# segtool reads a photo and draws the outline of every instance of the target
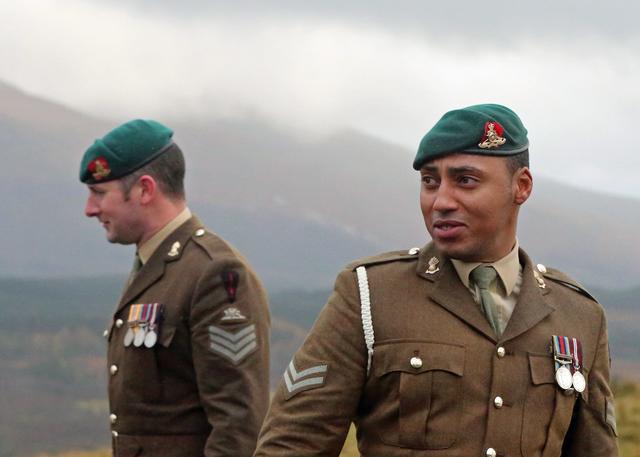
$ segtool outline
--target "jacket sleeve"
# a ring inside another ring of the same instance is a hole
[[[606,323],[605,318],[603,314],[593,365],[588,375],[588,396],[586,401],[581,397],[576,402],[570,427],[565,439],[562,456],[567,457],[614,457],[618,456],[616,422],[612,390],[609,383],[610,361]]]
[[[356,413],[366,375],[366,351],[361,323],[359,298],[354,271],[345,270],[337,278],[335,289],[302,346],[297,352],[287,368],[273,399],[260,435],[255,457],[330,457],[339,455],[351,422]]]
[[[214,262],[202,273],[195,290],[191,308],[190,321],[192,353],[200,399],[212,429],[207,441],[204,453],[206,457],[236,456],[249,457],[254,451],[258,433],[268,405],[269,395],[269,334],[270,322],[266,294],[252,270],[237,259],[229,258],[222,262]]]

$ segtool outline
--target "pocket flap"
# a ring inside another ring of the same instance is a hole
[[[158,342],[161,346],[165,347],[169,347],[175,335],[177,327],[175,325],[165,324],[164,323],[161,325],[160,332]]]
[[[531,353],[528,355],[532,382],[535,385],[550,383],[555,383],[555,367],[553,357],[547,354],[533,354]]]
[[[373,372],[375,376],[379,377],[387,373],[394,372],[420,373],[437,370],[446,371],[459,376],[463,375],[464,369],[465,347],[443,343],[401,340],[385,342],[374,347],[373,364]],[[410,363],[414,357],[419,359],[419,363]]]

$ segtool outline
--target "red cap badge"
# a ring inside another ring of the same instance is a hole
[[[497,122],[493,121],[487,121],[484,129],[484,133],[480,142],[478,145],[481,149],[492,149],[497,148],[505,144],[506,140],[502,135],[504,131],[503,127]]]
[[[99,181],[109,176],[111,170],[108,163],[104,157],[100,156],[88,164],[88,169],[92,174],[93,178],[97,181]]]

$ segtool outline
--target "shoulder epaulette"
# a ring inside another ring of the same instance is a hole
[[[558,270],[552,268],[546,267],[542,267],[541,264],[538,268],[545,278],[547,278],[555,282],[571,289],[597,302],[597,299],[592,295],[579,283],[567,275]]]
[[[228,255],[234,255],[233,250],[226,242],[217,235],[202,228],[196,230],[191,237],[195,242],[199,246],[204,250],[211,259],[221,257],[228,251]]]
[[[419,248],[412,248],[408,250],[393,251],[380,254],[373,256],[363,258],[350,263],[347,268],[354,270],[360,266],[369,266],[376,265],[398,261],[417,261],[420,250]]]

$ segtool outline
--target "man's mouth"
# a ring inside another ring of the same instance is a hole
[[[466,225],[461,222],[454,220],[438,220],[433,223],[433,235],[438,238],[443,239],[450,239],[459,236],[464,229]]]

